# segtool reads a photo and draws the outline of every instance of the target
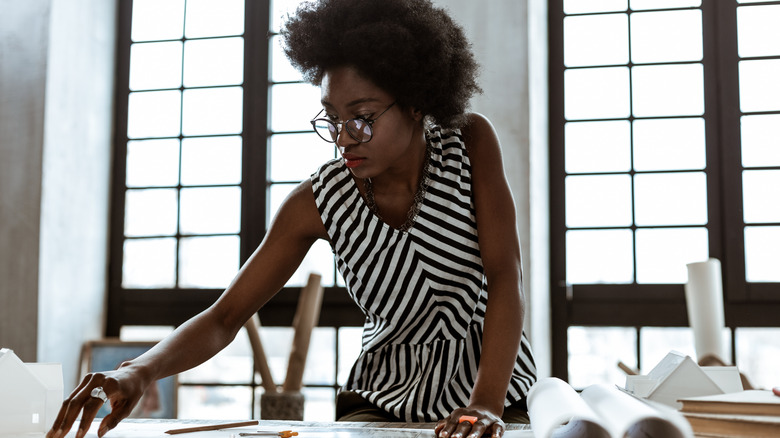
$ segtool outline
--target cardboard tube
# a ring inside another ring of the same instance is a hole
[[[254,366],[255,372],[259,373],[261,377],[262,385],[266,392],[276,392],[277,390],[267,362],[267,358],[264,351],[259,334],[260,322],[259,317],[256,312],[244,325],[248,335],[254,358]]]
[[[721,265],[719,260],[711,258],[704,262],[692,263],[687,265],[688,271],[688,281],[685,287],[685,292],[689,322],[694,334],[696,355],[699,360],[709,355],[713,355],[722,359],[726,357],[722,336],[723,330],[725,326],[724,319]]]
[[[310,273],[307,285],[301,291],[293,323],[294,331],[294,337],[289,359],[286,377],[282,388],[284,392],[301,390],[304,370],[311,336],[313,329],[317,324],[320,312],[323,293],[323,289],[321,285],[321,275],[314,273]]]

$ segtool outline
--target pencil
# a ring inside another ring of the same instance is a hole
[[[239,427],[246,426],[258,425],[260,423],[256,420],[250,421],[218,424],[192,427],[176,429],[169,430],[164,433],[169,434],[177,434],[193,432],[204,431],[217,430],[225,428]]]

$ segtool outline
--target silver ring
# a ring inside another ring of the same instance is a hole
[[[90,393],[91,397],[99,399],[104,403],[107,401],[107,395],[102,387],[96,387]]]

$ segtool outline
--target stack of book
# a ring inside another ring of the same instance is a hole
[[[681,412],[690,424],[696,436],[709,437],[780,437],[780,397],[767,390],[747,390],[741,392],[686,398],[678,400],[682,403]]]

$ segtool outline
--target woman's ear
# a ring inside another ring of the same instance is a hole
[[[420,110],[416,108],[412,107],[410,107],[411,115],[414,120],[418,122],[422,120],[424,116]]]

